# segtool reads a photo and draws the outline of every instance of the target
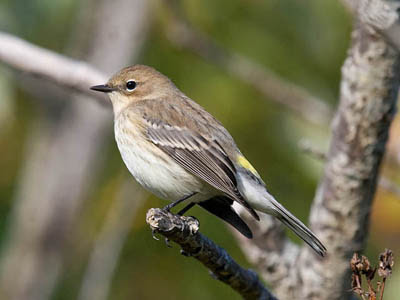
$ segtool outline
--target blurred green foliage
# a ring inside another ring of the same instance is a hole
[[[323,166],[301,153],[298,147],[298,140],[305,137],[326,149],[329,130],[308,124],[286,109],[269,101],[253,89],[188,51],[178,48],[169,41],[164,29],[169,16],[162,1],[152,1],[153,22],[138,62],[153,66],[168,76],[189,96],[198,102],[225,124],[246,156],[258,170],[275,196],[302,220],[306,220],[310,204]],[[213,37],[222,46],[247,56],[262,65],[271,69],[288,80],[303,86],[314,94],[334,105],[337,98],[341,67],[349,41],[351,18],[337,0],[267,0],[194,0],[181,2],[182,10],[193,26]],[[177,248],[167,248],[162,240],[157,242],[152,237],[143,217],[148,208],[162,206],[166,204],[150,195],[148,200],[138,212],[117,267],[110,295],[111,300],[136,299],[240,299],[230,288],[212,279],[205,268],[195,261],[181,256]],[[13,95],[5,98],[11,108],[9,116],[0,118],[0,241],[4,241],[7,223],[23,162],[26,139],[37,120],[51,122],[43,102],[31,97],[20,78],[2,67],[0,71],[2,94]],[[123,179],[130,176],[122,162],[111,134],[107,149],[101,149],[107,157],[107,162],[81,212],[74,233],[78,242],[69,249],[63,274],[53,298],[59,300],[76,299],[93,241],[102,225],[107,212]],[[71,33],[82,2],[74,0],[50,1],[0,0],[0,29],[17,35],[37,44],[63,53],[70,47]],[[195,207],[191,213],[201,220],[202,231],[222,246],[243,265],[250,267],[227,228],[218,220]]]

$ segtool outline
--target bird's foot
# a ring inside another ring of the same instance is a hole
[[[189,257],[191,256],[191,254],[182,249],[180,250],[180,254],[184,256]]]
[[[162,211],[167,212],[171,212],[170,210],[175,206],[174,203],[175,202],[171,203],[170,203],[162,208],[161,209]]]
[[[152,230],[152,235],[153,239],[157,240],[158,242],[159,240],[159,239],[156,235],[157,231],[153,229]]]
[[[152,235],[153,239],[157,240],[157,241],[161,240],[156,236],[157,232],[157,231],[153,229],[152,231]],[[171,246],[170,241],[168,238],[165,238],[165,243],[168,248],[172,248],[172,244]]]
[[[165,243],[168,248],[172,248],[172,244],[171,246],[170,241],[168,238],[165,238]]]
[[[188,199],[197,193],[198,192],[194,192],[174,202],[170,203],[161,209],[164,211],[169,212],[170,212],[171,209],[181,203]],[[187,209],[186,210],[182,210],[184,213]],[[191,207],[190,205],[189,208]]]

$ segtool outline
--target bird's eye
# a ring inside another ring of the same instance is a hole
[[[131,92],[132,91],[136,88],[136,82],[133,80],[129,80],[128,82],[127,80],[126,87],[127,91]]]

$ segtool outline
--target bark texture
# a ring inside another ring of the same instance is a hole
[[[387,33],[396,26],[398,20],[392,17],[394,8],[385,1],[377,0],[364,0],[355,5],[358,17],[352,33],[352,39],[347,58],[343,64],[339,106],[332,125],[333,134],[323,177],[317,190],[310,216],[310,227],[327,247],[328,253],[326,259],[320,259],[306,246],[288,253],[293,247],[279,235],[273,234],[276,223],[271,220],[264,225],[253,224],[257,228],[254,241],[245,244],[241,243],[242,248],[250,260],[258,265],[265,280],[271,283],[276,294],[280,299],[313,299],[318,300],[351,299],[349,261],[353,253],[364,248],[368,235],[369,217],[378,177],[379,169],[384,153],[390,125],[395,112],[400,78],[399,54],[396,45]],[[387,30],[382,27],[382,21],[387,13],[387,20],[392,20],[393,26],[384,22]],[[269,236],[263,241],[261,237]],[[367,17],[372,15],[380,18]],[[382,11],[367,11],[381,9]]]
[[[147,214],[146,219],[154,233],[159,233],[180,245],[185,256],[190,256],[198,260],[211,271],[213,276],[217,279],[229,285],[241,295],[244,299],[273,300],[277,300],[263,285],[259,280],[257,275],[254,271],[244,269],[234,261],[227,252],[199,232],[199,222],[195,219],[191,217],[181,216],[171,214],[160,209],[150,209]]]
[[[352,45],[342,69],[342,76],[339,107],[333,123],[333,135],[323,178],[318,188],[310,218],[313,231],[327,244],[328,252],[326,259],[318,262],[307,248],[302,250],[298,267],[302,288],[302,299],[346,299],[351,297],[349,290],[350,277],[349,260],[354,252],[364,248],[368,235],[369,217],[378,177],[379,167],[383,157],[391,121],[394,115],[398,93],[400,74],[399,53],[388,43],[384,37],[371,27],[357,22],[352,35]],[[298,283],[291,290],[298,295]]]
[[[255,238],[251,241],[239,239],[240,245],[251,262],[257,265],[263,277],[269,282],[280,299],[351,299],[349,260],[353,252],[363,249],[368,235],[369,215],[375,191],[380,164],[385,150],[389,127],[395,111],[400,79],[400,66],[396,31],[399,26],[397,8],[398,1],[366,0],[355,1],[343,0],[349,2],[357,17],[352,36],[352,43],[343,67],[339,106],[332,127],[333,135],[324,174],[317,191],[310,215],[310,227],[328,248],[326,259],[320,259],[306,246],[299,247],[288,240],[285,236],[279,222],[269,216],[262,216],[262,222],[251,224]],[[27,165],[13,219],[14,230],[6,264],[7,276],[1,284],[2,288],[13,291],[18,297],[8,297],[8,299],[35,299],[38,293],[46,299],[57,277],[61,259],[60,250],[65,243],[65,234],[72,222],[84,190],[83,184],[93,173],[93,156],[100,146],[107,115],[84,99],[74,104],[61,123],[58,137],[51,135],[34,150],[27,150],[33,158]],[[211,269],[213,264],[220,264],[214,273],[225,282],[248,292],[247,288],[241,288],[253,282],[259,292],[247,295],[248,299],[264,299],[261,295],[271,296],[263,291],[254,273],[241,270],[238,274],[230,268],[237,265],[229,263],[227,253],[199,233],[192,219],[160,215],[160,211],[156,210],[148,214],[148,221],[153,228],[181,244],[186,253],[191,253]],[[118,63],[127,52],[123,51],[117,56],[108,35],[112,36],[112,29],[99,26],[99,32],[104,35],[95,45],[95,49],[106,49],[90,55],[90,61],[105,70]],[[77,82],[69,85],[49,68],[44,68],[45,76],[64,85],[80,90],[88,83],[76,76]],[[0,46],[0,59],[17,68],[29,71],[30,65],[14,59],[12,55]],[[111,61],[102,61],[103,56],[113,54]],[[0,33],[0,45],[9,42]],[[109,8],[105,5],[103,14],[108,16]],[[88,120],[87,114],[98,115]],[[34,249],[27,254],[27,245]],[[23,51],[18,53],[22,57],[27,53]],[[92,73],[94,77],[104,76]],[[311,107],[308,114],[314,114]],[[42,171],[40,178],[37,169]],[[25,268],[20,269],[21,261]],[[246,65],[239,68],[246,70]]]

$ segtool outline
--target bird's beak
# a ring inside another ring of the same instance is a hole
[[[101,92],[108,93],[116,90],[116,88],[113,88],[109,86],[106,84],[102,85],[98,85],[90,87],[91,90],[93,90]]]

